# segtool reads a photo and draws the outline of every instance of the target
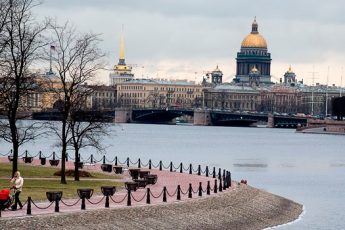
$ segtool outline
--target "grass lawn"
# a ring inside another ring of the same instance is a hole
[[[68,177],[66,185],[60,183],[60,177],[53,176],[54,173],[59,170],[59,167],[55,168],[49,167],[35,166],[20,164],[19,163],[18,167],[24,179],[24,184],[23,191],[20,196],[21,200],[25,201],[29,195],[34,201],[43,200],[47,200],[46,195],[46,191],[63,191],[63,198],[69,198],[78,197],[77,192],[77,188],[90,188],[94,189],[94,194],[101,194],[101,186],[115,186],[118,188],[124,185],[123,183],[114,181],[112,180],[120,178],[114,174],[108,174],[90,172],[92,176],[91,178],[81,178],[78,182],[74,181],[72,177]],[[10,186],[11,164],[7,163],[0,163],[0,189],[5,188],[9,188]],[[41,178],[43,179],[36,179]]]

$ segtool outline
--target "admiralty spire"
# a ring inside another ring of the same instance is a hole
[[[236,71],[236,75],[234,79],[234,83],[250,83],[251,79],[250,74],[253,68],[257,69],[257,70],[260,75],[256,77],[257,84],[272,84],[270,75],[271,55],[267,49],[267,43],[264,37],[259,33],[258,28],[258,24],[255,17],[252,26],[251,33],[244,38],[241,44],[241,48],[237,55],[236,61],[237,61]]]
[[[134,74],[131,72],[133,67],[126,65],[125,59],[125,55],[124,36],[122,32],[120,46],[120,51],[118,64],[114,65],[113,71],[109,76],[110,81],[110,85],[116,85],[117,83],[124,82],[130,80],[134,78]]]

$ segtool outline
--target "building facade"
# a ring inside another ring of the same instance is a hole
[[[194,83],[185,81],[172,81],[153,79],[134,79],[126,82],[118,83],[116,87],[117,89],[117,106],[120,107],[143,108],[161,108],[176,107],[185,108],[200,107],[202,103],[202,85],[195,85]]]
[[[236,63],[237,61],[236,70],[236,75],[234,79],[234,83],[241,83],[243,84],[250,83],[250,73],[253,68],[256,68],[260,74],[259,79],[260,83],[267,84],[272,84],[271,79],[270,71],[271,59],[271,55],[268,51],[267,47],[267,43],[264,37],[258,33],[258,25],[255,18],[252,24],[252,30],[250,34],[245,37],[241,44],[241,49],[237,54]]]

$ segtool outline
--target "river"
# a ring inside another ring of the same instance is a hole
[[[172,160],[177,166],[180,162],[213,166],[228,169],[232,172],[232,178],[236,180],[246,179],[250,185],[257,187],[293,200],[304,205],[305,213],[300,221],[280,227],[279,229],[345,229],[345,214],[343,210],[345,201],[345,155],[344,151],[345,141],[345,136],[329,135],[301,134],[289,129],[247,128],[168,125],[123,124],[111,126],[111,136],[104,138],[104,144],[108,146],[107,151],[107,158],[112,159],[116,154],[122,162],[128,156],[135,160],[139,157],[145,162],[150,159],[157,163],[160,159],[167,164]],[[37,139],[35,144],[27,144],[19,151],[23,152],[26,148],[32,155],[41,150],[47,155],[54,150],[59,151],[54,147],[55,137]],[[0,151],[3,153],[8,151],[10,147],[6,144],[1,144]],[[91,153],[95,154],[96,158],[101,158],[91,150],[85,150],[83,154],[87,156]]]

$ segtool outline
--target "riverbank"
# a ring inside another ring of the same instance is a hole
[[[39,216],[5,219],[0,219],[0,224],[3,229],[90,229],[195,229],[262,229],[290,222],[298,218],[303,210],[303,206],[297,203],[279,196],[245,185],[240,185],[235,188],[217,195],[205,198],[188,200],[189,201],[166,204],[159,204],[147,206],[126,207],[75,212],[71,213],[40,215]]]

